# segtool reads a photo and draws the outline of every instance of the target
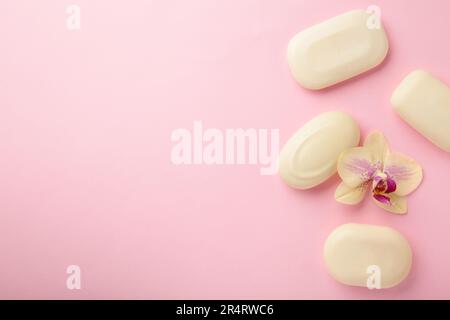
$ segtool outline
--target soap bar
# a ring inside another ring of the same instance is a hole
[[[339,282],[351,286],[356,286],[367,287],[368,280],[372,272],[376,270],[379,276],[380,288],[387,288],[395,286],[404,280],[407,276],[410,270],[412,262],[412,252],[408,241],[397,231],[391,228],[372,225],[351,223],[342,225],[335,229],[328,237],[325,243],[324,250],[324,258],[327,269],[331,276]]]
[[[388,51],[388,42],[386,34],[380,22],[376,27],[368,23],[374,16],[362,10],[354,10],[338,16],[308,28],[294,36],[289,43],[287,53],[288,61],[292,74],[299,84],[308,89],[319,89],[327,87],[355,76],[375,67],[383,61]]]
[[[391,98],[391,103],[396,111],[405,121],[437,146],[450,153],[450,88],[427,72],[420,70],[415,70],[406,77],[395,90]]]
[[[281,177],[289,186],[299,189],[306,189],[311,188],[320,184],[337,172],[337,159],[341,152],[347,149],[357,146],[360,138],[360,132],[357,124],[350,115],[342,112],[333,111],[321,114],[308,122],[301,128],[286,142],[281,151],[279,157],[279,172]]]

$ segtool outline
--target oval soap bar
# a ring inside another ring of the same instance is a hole
[[[410,125],[423,135],[430,141],[445,151],[450,152],[450,87],[449,87],[429,73],[422,70],[415,70],[406,77],[395,90],[391,98],[391,102],[398,114]]]
[[[375,13],[368,13],[362,10],[355,10],[335,17],[313,26],[295,35],[289,43],[287,53],[289,66],[294,77],[302,87],[310,89],[319,89],[327,87],[355,76],[375,67],[383,61],[388,51],[388,40],[379,18]]]
[[[279,161],[279,172],[282,179],[290,186],[299,189],[307,189],[318,185],[323,182],[337,172],[337,159],[341,152],[358,145],[360,137],[359,127],[350,115],[342,112],[334,111],[321,114],[308,122],[293,135],[286,143],[280,152]]]
[[[324,250],[324,257],[326,266],[328,271],[337,281],[347,285],[364,287],[368,286],[368,280],[375,270],[378,272],[380,288],[387,288],[392,287],[398,284],[406,278],[410,270],[412,262],[412,252],[408,241],[397,231],[391,228],[364,224],[357,224],[352,223],[342,225],[335,229],[328,237],[325,243]]]

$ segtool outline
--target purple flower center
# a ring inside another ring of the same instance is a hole
[[[375,199],[380,202],[384,204],[390,204],[390,198],[389,194],[396,190],[396,185],[395,181],[384,172],[381,172],[376,174],[373,178],[372,183],[372,194]]]

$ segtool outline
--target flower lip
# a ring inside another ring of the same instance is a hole
[[[373,196],[375,200],[376,200],[384,204],[390,204],[390,197],[386,195],[378,194],[374,194]]]

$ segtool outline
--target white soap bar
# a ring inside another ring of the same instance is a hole
[[[409,74],[400,84],[394,92],[391,98],[391,102],[398,114],[410,125],[432,142],[444,150],[450,153],[450,88],[427,72],[420,70],[416,70]]]
[[[310,89],[319,89],[327,87],[355,76],[375,67],[383,61],[388,51],[388,41],[380,20],[379,25],[371,23],[372,19],[379,19],[363,10],[354,10],[330,19],[307,29],[295,35],[290,41],[287,54],[289,66],[294,77],[303,87]]]
[[[337,172],[337,159],[341,152],[347,149],[358,145],[360,137],[359,127],[352,117],[345,113],[334,111],[321,114],[308,122],[289,139],[281,150],[279,158],[279,172],[283,180],[292,187],[299,189],[308,189],[320,184]]]
[[[387,288],[392,287],[398,284],[406,278],[410,270],[412,262],[412,252],[408,241],[397,231],[391,228],[371,225],[350,223],[342,225],[334,230],[328,237],[325,243],[324,250],[324,257],[326,266],[328,271],[337,281],[347,285],[354,286],[368,287],[368,280],[373,285],[374,277],[378,277],[380,288]]]

